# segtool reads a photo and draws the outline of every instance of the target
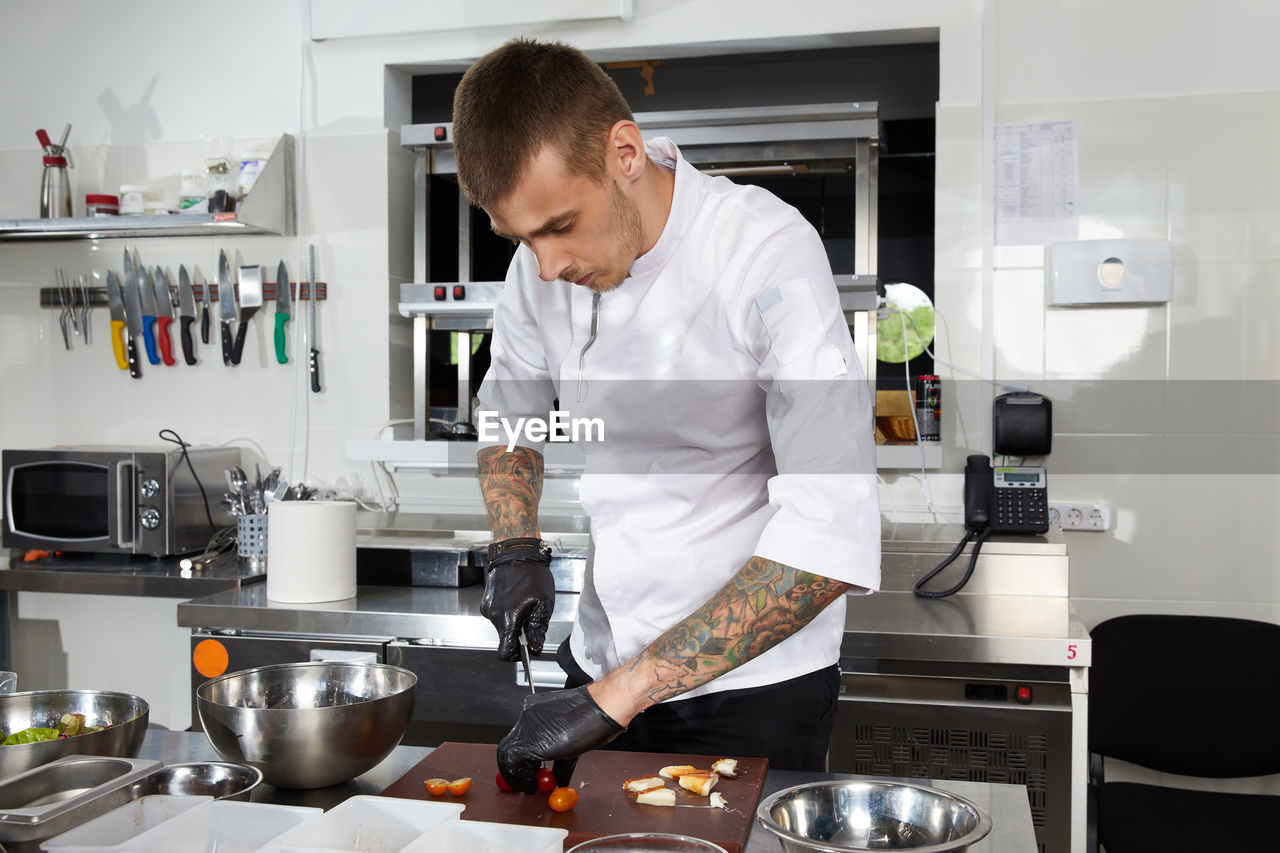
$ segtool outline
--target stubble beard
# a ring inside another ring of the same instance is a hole
[[[616,289],[628,277],[631,264],[640,254],[642,242],[640,215],[634,202],[624,194],[617,184],[610,182],[610,214],[617,240],[622,249],[618,254],[626,268],[605,270],[590,274],[592,278],[582,286],[596,293],[604,293]],[[562,276],[562,280],[575,283],[588,273],[577,270],[571,270]]]

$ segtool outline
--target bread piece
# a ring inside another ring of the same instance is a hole
[[[738,775],[737,768],[738,762],[736,759],[722,758],[713,763],[711,769],[715,772],[722,776],[729,777],[735,777]]]
[[[682,774],[678,779],[680,786],[702,796],[708,795],[720,777],[715,773],[708,771],[700,771]]]
[[[719,792],[713,791],[709,797],[709,803],[713,808],[727,809],[727,802],[723,795]]]
[[[664,782],[659,776],[647,776],[634,779],[629,779],[624,782],[624,790],[630,793],[638,793],[655,788],[666,787]]]
[[[659,806],[674,807],[676,799],[676,794],[675,790],[664,787],[660,788],[655,788],[644,791],[637,795],[635,802],[648,805]]]
[[[689,765],[670,765],[662,768],[659,772],[660,776],[667,779],[678,779],[682,774],[693,772],[698,772],[696,767]]]

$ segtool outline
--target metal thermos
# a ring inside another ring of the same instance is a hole
[[[70,218],[72,215],[70,193],[67,174],[67,159],[63,156],[43,156],[44,167],[41,186],[40,218]]]

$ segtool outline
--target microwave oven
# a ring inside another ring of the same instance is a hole
[[[66,446],[43,449],[6,449],[2,451],[3,517],[3,544],[6,548],[167,556],[203,550],[212,535],[205,499],[215,525],[225,526],[231,522],[219,504],[226,469],[241,464],[240,449],[224,447],[188,447],[189,468],[180,447]]]

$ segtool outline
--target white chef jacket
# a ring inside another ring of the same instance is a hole
[[[653,248],[635,261],[621,286],[598,297],[583,286],[539,280],[537,259],[527,247],[517,249],[495,308],[490,367],[479,393],[480,409],[507,418],[547,418],[555,400],[571,418],[598,419],[604,431],[583,429],[578,440],[586,461],[578,495],[592,525],[586,581],[569,644],[577,662],[595,679],[614,669],[707,601],[754,555],[871,590],[879,589],[880,528],[869,396],[819,236],[795,209],[763,190],[704,175],[686,162],[670,139],[658,137],[645,146],[651,159],[675,172],[674,195],[665,228]],[[780,682],[837,663],[846,614],[843,596],[794,635],[732,671],[674,699]],[[515,443],[541,450],[544,443],[521,433]],[[480,441],[480,448],[508,443],[505,430],[498,441]]]

